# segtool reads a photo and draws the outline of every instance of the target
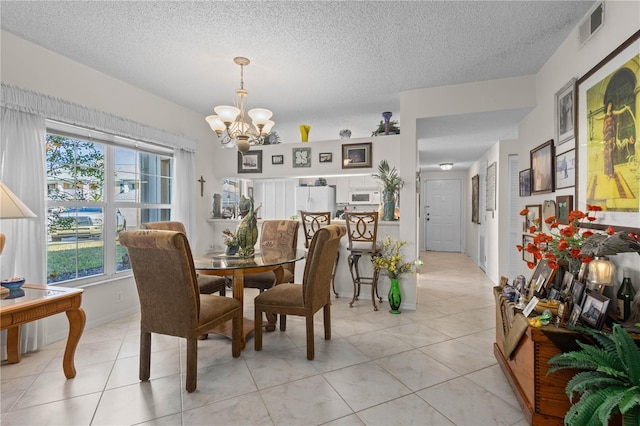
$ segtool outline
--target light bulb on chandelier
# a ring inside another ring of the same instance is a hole
[[[235,57],[234,61],[241,69],[240,88],[235,91],[239,98],[235,100],[236,106],[223,105],[214,107],[215,115],[210,115],[205,118],[206,122],[210,125],[211,129],[216,132],[223,147],[231,147],[236,146],[240,152],[245,153],[250,150],[251,145],[260,145],[264,143],[265,136],[268,135],[275,123],[270,119],[273,114],[270,110],[262,108],[249,109],[248,114],[252,121],[253,127],[246,122],[245,109],[245,102],[248,91],[244,89],[243,72],[244,66],[249,65],[250,60],[244,57]]]

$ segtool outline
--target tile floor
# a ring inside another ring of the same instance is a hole
[[[1,424],[6,425],[199,425],[204,424],[233,425],[527,425],[516,400],[493,355],[495,313],[491,282],[464,254],[427,252],[421,254],[425,262],[418,280],[418,309],[397,315],[390,315],[386,304],[376,313],[366,298],[350,309],[349,298],[344,295],[332,304],[333,340],[323,341],[320,313],[316,315],[316,357],[314,361],[306,361],[304,320],[289,316],[287,332],[265,333],[263,351],[255,352],[251,338],[239,359],[232,358],[229,340],[217,336],[199,342],[198,389],[189,395],[184,389],[184,339],[153,335],[151,381],[141,383],[138,379],[138,356],[139,326],[136,314],[84,332],[76,354],[77,378],[65,380],[61,367],[64,342],[57,342],[25,355],[19,364],[1,366]],[[251,289],[246,291],[247,312],[253,313]]]

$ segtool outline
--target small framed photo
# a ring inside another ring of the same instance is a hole
[[[366,143],[352,144],[342,144],[342,169],[351,168],[361,168],[372,167],[372,145],[371,141]]]
[[[284,156],[282,155],[272,155],[272,165],[283,165],[284,163]]]
[[[569,221],[568,218],[569,212],[573,210],[573,195],[569,195],[565,196],[556,196],[556,210],[555,214],[556,220],[559,224],[568,225]]]
[[[534,205],[526,205],[525,208],[529,211],[525,217],[525,224],[526,232],[530,232],[530,228],[533,226],[538,226],[536,227],[541,228],[542,209],[542,205],[538,204]]]
[[[572,149],[556,156],[556,189],[574,187],[575,185],[576,164],[575,149]]]
[[[293,148],[292,152],[293,162],[293,167],[296,168],[311,167],[311,148]]]
[[[332,153],[330,152],[326,153],[320,153],[319,156],[319,163],[331,163],[332,161]]]
[[[560,289],[559,294],[563,299],[565,299],[569,297],[571,288],[574,278],[573,274],[567,271],[565,271]]]
[[[254,195],[254,189],[251,185],[250,187],[247,187],[247,194],[248,198],[249,198],[253,199]]]
[[[527,251],[526,249],[529,244],[534,244],[534,237],[530,235],[526,234],[523,234],[522,239],[522,248],[523,246],[522,254],[522,258],[524,262],[536,264],[536,260],[533,254]]]
[[[560,89],[555,95],[555,111],[556,133],[556,139],[558,146],[573,139],[574,139],[574,122],[575,90],[576,80],[574,77]]]
[[[585,284],[575,279],[574,279],[572,284],[571,291],[571,298],[575,306],[582,306],[582,300],[585,287]]]
[[[570,316],[567,322],[569,327],[575,327],[580,316],[581,312],[581,307],[578,305],[574,305]]]
[[[546,261],[542,260],[537,265],[534,271],[530,280],[531,286],[533,290],[530,289],[531,295],[536,291],[544,290],[546,284],[553,282],[556,271],[550,267]],[[538,286],[540,283],[540,277],[543,277],[542,286],[538,290]]]
[[[551,139],[530,151],[531,177],[531,194],[539,194],[553,192],[555,188],[554,151],[554,141]]]
[[[237,173],[262,173],[262,150],[256,150],[254,151],[249,151],[243,154],[240,152],[238,152],[237,163]]]
[[[531,169],[529,168],[519,172],[519,196],[522,197],[531,196]]]
[[[605,318],[607,309],[609,302],[608,298],[596,292],[587,292],[585,296],[585,300],[582,307],[580,318],[582,322],[596,329],[601,329]]]

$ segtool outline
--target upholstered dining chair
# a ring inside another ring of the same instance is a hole
[[[260,232],[260,246],[261,250],[269,248],[287,248],[296,249],[298,236],[299,222],[294,220],[264,220]],[[244,288],[257,288],[262,292],[272,287],[277,284],[276,275],[273,271],[259,273],[246,275],[244,279]],[[289,283],[294,281],[295,273],[295,263],[282,265],[283,271],[282,282]]]
[[[331,224],[331,212],[314,212],[300,211],[303,228],[303,232],[305,237],[305,248],[309,248],[310,243],[316,231],[322,227]],[[338,250],[332,274],[332,289],[336,298],[340,297],[335,288],[335,274],[339,261],[340,253]]]
[[[281,331],[286,331],[286,315],[304,316],[306,320],[306,332],[307,360],[313,360],[315,355],[314,344],[314,314],[323,308],[324,326],[324,336],[325,340],[331,339],[330,290],[332,271],[341,237],[345,235],[346,231],[345,227],[340,225],[328,225],[316,231],[311,242],[305,266],[302,284],[288,283],[279,284],[271,289],[260,294],[254,299],[255,313],[255,330],[254,349],[259,352],[262,348],[262,312],[273,315],[280,314],[280,327]]]
[[[232,320],[232,355],[237,358],[240,354],[242,309],[238,300],[221,296],[199,293],[192,255],[186,235],[180,232],[156,230],[138,230],[136,231],[123,231],[119,238],[121,245],[127,248],[135,280],[140,302],[140,348],[139,377],[143,382],[150,378],[151,350],[151,333],[155,333],[181,337],[187,339],[186,352],[186,391],[193,392],[197,386],[197,353],[198,337],[214,327]]]
[[[217,276],[212,276],[197,274],[197,279],[199,291],[202,294],[212,294],[217,292],[222,296],[226,296],[226,287],[229,283],[225,277]],[[144,229],[167,230],[180,232],[186,235],[186,229],[183,223],[178,221],[159,221],[157,222],[150,222],[142,224],[139,228]]]
[[[377,286],[378,272],[372,268],[371,276],[365,275],[361,269],[360,261],[363,256],[371,258],[377,254],[377,244],[378,212],[373,211],[371,212],[349,212],[345,213],[345,217],[348,240],[348,264],[354,288],[354,294],[352,300],[349,305],[352,307],[354,302],[359,298],[361,287],[363,285],[371,285],[371,292],[372,304],[376,312],[378,310],[375,299],[378,298],[381,303],[382,299],[378,294]]]

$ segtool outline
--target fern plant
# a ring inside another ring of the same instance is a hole
[[[615,324],[611,334],[592,329],[578,328],[578,330],[591,336],[597,344],[593,345],[577,341],[582,350],[562,353],[551,358],[548,363],[552,366],[547,374],[563,369],[574,369],[585,370],[579,372],[568,382],[565,390],[569,398],[573,399],[575,393],[581,396],[565,415],[565,425],[607,425],[613,414],[621,412],[625,426],[640,425],[640,350],[626,330],[620,324]]]

